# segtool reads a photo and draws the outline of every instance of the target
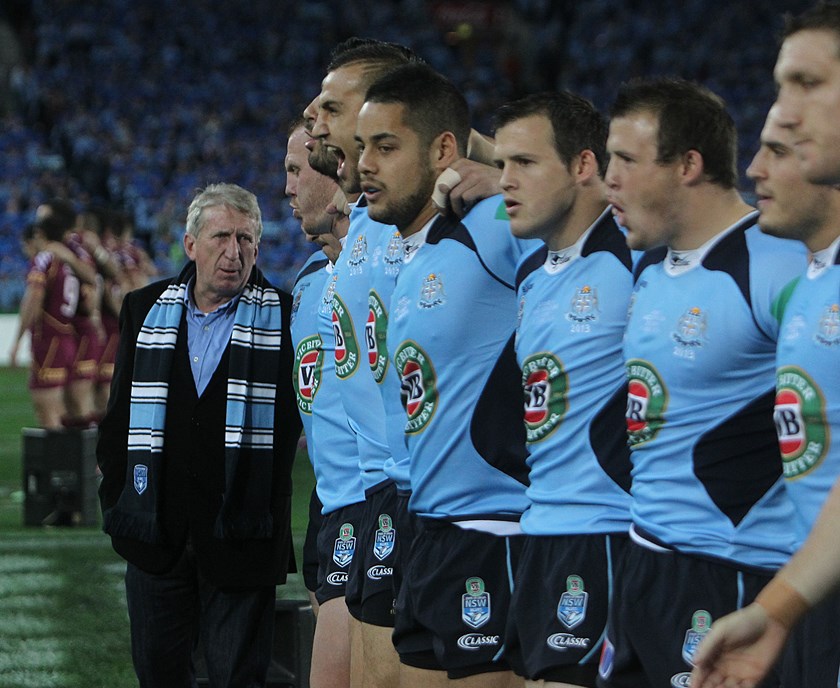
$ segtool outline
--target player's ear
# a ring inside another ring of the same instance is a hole
[[[695,149],[691,149],[682,155],[680,165],[680,176],[685,183],[692,185],[697,183],[703,180],[704,170],[704,162],[702,154]]]
[[[570,172],[577,183],[583,183],[595,178],[599,177],[599,170],[598,161],[593,151],[586,149],[572,159],[570,166]]]
[[[441,171],[447,167],[461,156],[459,155],[457,141],[455,135],[449,131],[444,131],[434,139],[431,150],[433,167]]]

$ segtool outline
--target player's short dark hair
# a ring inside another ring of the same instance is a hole
[[[702,156],[707,180],[728,189],[735,188],[737,181],[737,133],[734,121],[728,111],[724,100],[708,89],[694,82],[673,78],[655,78],[651,79],[638,79],[622,84],[610,112],[611,119],[644,112],[654,115],[658,119],[657,162],[671,163],[690,150],[697,150]]]
[[[297,115],[291,119],[287,127],[287,138],[291,137],[298,128],[304,127],[305,129],[306,122],[305,118],[301,115]]]
[[[63,237],[64,233],[74,228],[76,221],[77,215],[75,207],[69,200],[61,198],[54,198],[42,204],[49,209],[48,215],[36,221],[36,227],[41,230],[46,238],[53,241],[61,241]]]
[[[417,133],[423,146],[430,146],[435,137],[446,131],[454,133],[460,155],[465,155],[470,132],[469,109],[466,99],[452,82],[425,64],[409,64],[394,70],[377,80],[367,91],[365,102],[404,105],[403,122]]]
[[[559,157],[568,168],[575,157],[585,150],[589,150],[595,155],[600,175],[604,175],[607,164],[606,154],[607,124],[603,116],[589,100],[567,91],[533,93],[532,94],[501,106],[494,115],[494,129],[499,129],[517,120],[536,115],[545,116],[550,122],[553,132],[555,148]]]
[[[416,63],[423,64],[423,60],[411,49],[398,43],[383,41],[371,38],[351,37],[336,46],[332,51],[327,71],[331,72],[350,65],[360,64],[364,66],[362,85],[365,90],[376,80],[390,71],[403,65]]]
[[[826,30],[834,32],[836,36],[840,41],[840,2],[818,2],[817,4],[798,15],[786,14],[783,32],[783,39],[804,30]],[[840,57],[840,46],[838,46],[838,57]]]

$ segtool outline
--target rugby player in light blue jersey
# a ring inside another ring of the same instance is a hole
[[[510,568],[515,563],[520,516],[526,505],[521,390],[512,344],[515,321],[514,266],[526,247],[511,236],[503,202],[498,196],[480,202],[462,219],[439,216],[430,196],[439,173],[465,155],[470,118],[464,97],[447,80],[422,64],[402,67],[377,81],[369,90],[358,118],[359,171],[370,218],[396,226],[404,240],[403,262],[390,303],[386,342],[391,364],[400,376],[411,491],[410,508],[419,518],[419,530],[397,601],[394,641],[401,658],[401,687],[428,686],[454,681],[460,686],[507,686],[512,674],[501,657],[507,605],[510,597]]]
[[[344,598],[348,568],[354,552],[353,541],[347,525],[357,527],[364,495],[358,470],[355,435],[347,424],[333,372],[333,358],[323,345],[319,330],[320,313],[323,309],[323,295],[348,226],[347,216],[326,212],[338,188],[334,180],[310,167],[306,144],[312,140],[301,119],[290,127],[285,166],[287,174],[286,191],[294,216],[300,219],[302,229],[308,238],[324,247],[309,258],[298,274],[292,291],[293,301],[291,328],[295,349],[294,382],[298,407],[305,431],[309,457],[313,466],[321,515],[311,520],[304,549],[304,571],[307,587],[311,590],[317,615],[310,676],[311,686],[350,686],[350,640],[349,617]],[[309,580],[310,560],[314,561],[315,580]]]
[[[502,107],[496,114],[496,162],[502,170],[501,185],[514,236],[541,239],[541,245],[524,259],[517,274],[519,320],[516,337],[516,350],[524,393],[529,473],[528,506],[520,521],[526,537],[516,574],[505,652],[518,675],[547,686],[595,686],[598,662],[612,596],[614,567],[626,546],[630,517],[630,466],[624,418],[627,390],[621,349],[633,281],[631,256],[623,234],[609,211],[602,174],[606,167],[606,121],[589,101],[567,92],[535,94]]]
[[[795,134],[781,126],[774,106],[762,131],[760,148],[747,171],[756,184],[761,231],[803,241],[812,254],[808,270],[790,285],[789,296],[780,308],[782,318],[777,354],[776,423],[787,488],[797,514],[793,524],[800,544],[814,528],[820,512],[840,474],[840,448],[836,436],[840,428],[840,214],[840,189],[806,181],[794,150]],[[791,638],[782,665],[784,685],[799,685],[811,688],[836,688],[840,674],[840,644],[831,631],[840,616],[840,597],[836,593],[816,605],[793,630],[796,615],[817,601],[810,590],[807,598],[789,584],[789,565],[760,594],[754,604],[721,620],[701,647],[702,659],[692,685],[715,685],[718,678],[756,681],[770,667],[790,634]],[[836,538],[836,522],[826,521],[832,541]],[[824,583],[817,586],[821,597],[832,587]],[[784,603],[791,596],[796,603],[786,610]],[[801,564],[795,563],[792,571],[802,571]]]
[[[790,526],[794,511],[784,487],[773,419],[776,341],[780,332],[776,306],[788,282],[803,270],[807,259],[802,245],[763,234],[756,225],[757,214],[736,191],[736,128],[721,99],[703,87],[682,80],[657,79],[624,84],[613,107],[607,146],[610,157],[606,180],[617,221],[626,228],[629,247],[648,251],[639,262],[624,346],[629,388],[626,417],[632,456],[631,544],[618,571],[617,597],[600,666],[600,684],[612,688],[687,684],[696,647],[715,619],[750,602],[789,556],[795,541]]]

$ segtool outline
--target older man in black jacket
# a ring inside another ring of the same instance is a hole
[[[255,266],[263,223],[255,195],[233,184],[215,184],[198,193],[189,207],[184,245],[190,261],[178,277],[153,284],[127,295],[120,318],[120,343],[108,411],[101,424],[97,455],[103,478],[100,490],[105,530],[111,536],[114,549],[127,560],[126,585],[134,666],[141,686],[194,686],[191,652],[200,633],[212,686],[264,686],[271,655],[275,585],[284,581],[291,550],[290,517],[291,469],[300,428],[291,379],[293,352],[289,331],[290,297],[269,284]]]

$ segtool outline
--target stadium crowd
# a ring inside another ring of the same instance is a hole
[[[236,179],[260,197],[266,219],[265,269],[275,282],[288,287],[310,248],[298,238],[282,189],[285,123],[305,105],[307,85],[317,81],[333,44],[350,35],[373,36],[409,46],[458,84],[468,98],[477,130],[488,132],[492,110],[508,98],[546,88],[570,88],[603,108],[610,103],[618,83],[633,76],[670,73],[704,82],[729,101],[742,134],[739,167],[745,171],[773,89],[759,77],[773,66],[773,40],[744,41],[743,25],[762,37],[778,34],[780,12],[805,7],[805,2],[691,2],[660,7],[652,3],[595,1],[586,3],[525,0],[473,3],[432,3],[419,0],[391,0],[369,7],[330,1],[223,3],[209,11],[201,1],[167,2],[16,0],[0,7],[9,27],[6,63],[0,67],[0,313],[18,308],[26,262],[18,249],[21,233],[41,201],[54,197],[72,198],[81,209],[95,202],[131,214],[139,238],[163,273],[173,271],[183,257],[177,240],[183,227],[182,210],[197,187],[221,179]]]

